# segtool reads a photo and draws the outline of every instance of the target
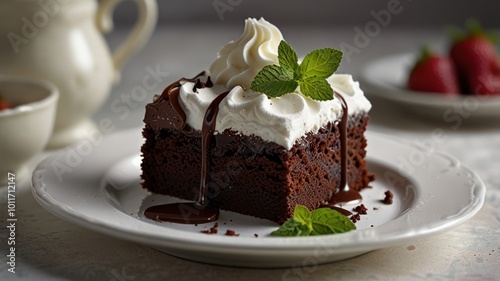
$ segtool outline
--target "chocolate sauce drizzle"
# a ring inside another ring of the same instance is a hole
[[[198,203],[204,205],[206,198],[205,194],[207,189],[206,184],[209,172],[209,151],[212,139],[215,129],[216,122],[216,118],[218,114],[220,102],[228,95],[230,91],[226,91],[215,98],[208,107],[204,117],[202,128],[202,161],[201,176],[199,192],[198,199]]]
[[[220,102],[228,95],[230,91],[226,91],[215,98],[208,107],[204,116],[201,135],[202,145],[202,158],[201,177],[198,197],[196,202],[164,204],[147,208],[144,213],[147,218],[159,221],[163,221],[188,224],[198,224],[211,222],[217,220],[219,215],[219,209],[210,205],[206,198],[207,188],[207,180],[209,172],[209,151],[213,135],[215,131],[216,120],[219,109]],[[178,129],[183,131],[186,135],[192,135],[193,131],[186,129],[186,115],[179,103],[179,92],[182,82],[191,82],[195,83],[193,91],[199,88],[210,87],[213,85],[209,77],[206,83],[201,82],[198,77],[204,75],[204,71],[192,79],[181,79],[173,83],[166,88],[157,102],[163,100],[167,100],[175,111],[176,111],[181,119]]]
[[[340,138],[341,168],[341,175],[339,188],[332,194],[332,196],[327,203],[322,206],[327,207],[338,209],[339,208],[333,205],[340,203],[348,204],[352,204],[359,203],[362,199],[360,193],[355,190],[349,188],[347,177],[347,173],[348,163],[347,164],[348,156],[347,129],[348,117],[348,106],[345,100],[341,94],[335,93],[338,98],[340,98],[343,111],[340,123],[339,122]]]
[[[209,173],[209,151],[215,130],[216,122],[220,104],[230,91],[226,91],[215,98],[208,107],[204,116],[201,134],[202,148],[202,155],[201,176],[198,196],[197,201],[184,203],[174,203],[148,207],[143,214],[148,218],[153,220],[189,224],[199,224],[211,222],[217,220],[219,215],[219,209],[210,205],[206,197],[207,191],[207,181]],[[352,212],[334,205],[340,203],[356,203],[362,200],[361,195],[356,191],[349,188],[347,178],[347,148],[348,150],[347,136],[348,107],[346,101],[340,94],[336,93],[336,96],[340,98],[343,111],[341,119],[339,123],[340,137],[341,163],[341,175],[339,188],[333,192],[332,197],[321,207],[328,207],[338,211],[347,216],[352,215]],[[180,119],[180,122],[170,124],[188,136],[193,136],[194,132],[191,128],[186,128],[186,115],[179,102],[180,89],[185,82],[190,82],[194,83],[193,90],[196,93],[198,88],[210,87],[214,86],[213,85],[209,75],[205,83],[201,82],[199,77],[205,75],[205,71],[190,79],[182,78],[168,86],[154,103],[168,101],[170,105],[175,111]]]
[[[178,118],[180,118],[180,124],[172,123],[173,127],[177,129],[182,131],[185,135],[192,135],[194,130],[186,128],[186,123],[187,117],[179,102],[180,89],[184,83],[189,82],[195,83],[193,90],[194,91],[198,88],[210,87],[213,85],[209,76],[206,83],[202,83],[199,78],[200,77],[205,75],[205,71],[199,72],[199,74],[192,78],[182,78],[167,86],[160,96],[155,102],[156,103],[167,101],[176,113]]]

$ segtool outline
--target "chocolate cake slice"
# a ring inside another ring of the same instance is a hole
[[[226,130],[220,134],[214,135],[210,149],[208,192],[208,202],[222,209],[271,220],[281,224],[292,216],[296,204],[304,205],[311,210],[328,201],[340,186],[340,175],[341,169],[339,127],[338,122],[333,122],[322,128],[316,133],[309,133],[302,138],[289,150],[275,143],[266,141],[255,135],[245,136],[231,130]],[[148,105],[143,133],[146,140],[142,148],[143,187],[154,193],[165,194],[191,200],[197,200],[199,189],[202,151],[200,138],[186,135],[181,131],[159,125],[163,122],[162,118],[173,111],[167,100]],[[347,126],[349,147],[348,152],[348,180],[350,189],[359,190],[368,186],[371,178],[366,168],[365,155],[366,140],[363,135],[369,118],[366,114],[359,114],[350,117]]]
[[[292,216],[296,205],[301,204],[312,210],[326,203],[335,203],[335,196],[341,194],[346,180],[350,191],[355,193],[368,186],[373,177],[367,172],[365,159],[367,142],[364,135],[369,118],[368,113],[371,106],[350,75],[333,74],[327,81],[338,95],[331,101],[317,101],[303,95],[299,91],[277,98],[269,98],[265,95],[249,90],[251,80],[262,67],[277,62],[277,45],[282,38],[279,30],[264,20],[249,19],[246,23],[244,35],[224,47],[208,73],[203,73],[192,79],[182,79],[172,84],[153,102],[146,106],[143,135],[146,140],[142,148],[142,186],[153,193],[164,194],[200,202],[201,197],[205,207],[218,208],[283,223]]]

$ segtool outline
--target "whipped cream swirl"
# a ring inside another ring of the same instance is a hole
[[[259,71],[266,65],[278,64],[278,47],[283,37],[279,29],[262,18],[258,20],[250,18],[245,21],[245,27],[242,36],[236,40],[230,42],[220,50],[218,57],[213,63],[210,68],[211,77],[216,84],[223,84],[229,89],[239,86],[243,87],[245,90],[249,90],[251,82]]]

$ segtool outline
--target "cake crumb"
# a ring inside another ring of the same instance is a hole
[[[365,204],[360,204],[362,205],[356,206],[357,207],[353,208],[353,212],[354,211],[362,215],[366,215],[367,214],[367,210],[369,210],[363,205]]]
[[[240,235],[233,230],[228,229],[225,234],[225,235],[230,236],[238,236]]]
[[[389,205],[393,203],[393,193],[391,191],[387,190],[384,194],[385,194],[385,198],[383,199],[383,203]]]
[[[209,234],[217,234],[218,230],[218,223],[215,223],[214,226],[207,230],[201,230],[202,233]]]
[[[360,220],[360,214],[358,213],[356,214],[351,216],[350,218],[353,223],[355,223]]]
[[[197,93],[197,89],[201,89],[205,87],[205,84],[201,82],[199,78],[198,78],[195,83],[192,90],[193,92]]]
[[[212,77],[208,76],[206,81],[205,84],[206,87],[212,87],[213,85],[213,81],[212,83],[211,78]]]
[[[363,205],[365,204],[361,204],[352,209],[354,213],[355,211],[356,213],[356,214],[351,216],[350,218],[353,223],[355,223],[361,219],[360,216],[362,215],[366,215],[368,209]]]
[[[369,182],[375,181],[376,179],[376,178],[375,174],[369,174],[368,177]]]

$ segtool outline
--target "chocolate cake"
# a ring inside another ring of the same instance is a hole
[[[236,46],[250,42],[249,37],[258,37],[270,46],[273,40],[280,40],[281,34],[275,27],[261,19],[247,20],[243,36],[224,47],[208,73],[203,73],[191,79],[182,79],[173,83],[153,102],[146,106],[143,135],[146,141],[142,147],[142,186],[153,193],[164,194],[195,201],[196,211],[190,211],[190,216],[197,216],[207,210],[222,209],[282,223],[292,216],[295,205],[300,204],[312,210],[322,205],[356,199],[357,192],[366,187],[373,178],[367,171],[365,159],[367,142],[364,135],[369,118],[367,113],[371,106],[350,75],[333,75],[328,81],[336,93],[335,99],[327,102],[314,101],[298,93],[288,94],[280,98],[268,98],[264,95],[250,91],[248,82],[263,65],[274,63],[278,54],[270,52],[268,60],[262,59],[255,63],[246,61],[248,67],[242,70],[241,63],[231,62],[234,56],[229,54],[242,50]],[[272,38],[266,38],[258,31],[263,25]],[[151,218],[159,218],[156,211],[149,214]],[[203,221],[186,219],[187,223],[199,223]],[[239,69],[234,73],[235,64]],[[349,182],[347,190],[344,182]]]

